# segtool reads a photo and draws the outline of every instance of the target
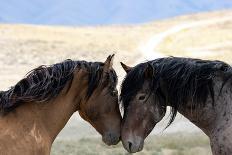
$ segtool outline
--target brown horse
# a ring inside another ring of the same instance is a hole
[[[49,66],[42,66],[31,71],[25,78],[20,81],[13,87],[7,91],[2,91],[0,94],[0,108],[1,112],[0,121],[0,154],[9,155],[46,155],[50,154],[50,150],[53,142],[58,134],[65,125],[74,112],[78,111],[81,117],[92,125],[102,136],[103,141],[109,145],[117,144],[120,139],[120,131],[121,117],[118,104],[118,95],[116,87],[117,81],[117,77],[115,72],[112,67],[113,55],[108,57],[105,63],[99,62],[74,61],[69,60]]]
[[[124,147],[130,152],[134,152],[141,151],[144,144],[144,140],[149,134],[157,123],[162,119],[166,112],[166,107],[171,106],[171,116],[168,126],[172,123],[178,111],[182,114],[203,131],[210,139],[212,151],[214,155],[228,155],[232,154],[232,103],[231,105],[232,97],[232,69],[230,65],[220,61],[213,61],[187,58],[167,57],[169,58],[162,58],[139,64],[132,68],[122,64],[123,67],[126,71],[128,73],[122,85],[121,98],[124,108],[124,115],[122,123],[121,136]]]

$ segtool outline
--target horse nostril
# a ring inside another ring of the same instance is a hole
[[[112,138],[112,134],[110,132],[106,134],[110,140]]]
[[[132,144],[129,140],[128,142],[129,150],[131,151]]]
[[[109,134],[109,136],[112,142],[114,142],[119,140],[119,136],[118,136],[115,134],[111,134],[113,133]]]

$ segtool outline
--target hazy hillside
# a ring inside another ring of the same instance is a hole
[[[48,1],[46,0],[14,0],[2,1],[0,2],[0,22],[9,23],[19,23],[42,24],[76,25],[96,25],[107,24],[140,23],[149,21],[157,19],[161,19],[179,15],[205,11],[209,11],[223,9],[232,8],[232,0],[190,0],[186,1],[180,0],[164,0],[166,1],[158,0],[119,0],[115,1],[109,0],[51,0]]]

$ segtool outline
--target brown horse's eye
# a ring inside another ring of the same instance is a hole
[[[117,90],[113,90],[112,92],[112,96],[117,96],[118,95],[118,91]]]

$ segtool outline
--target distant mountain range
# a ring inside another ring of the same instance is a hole
[[[114,24],[130,24],[147,22],[153,20],[162,19],[179,15],[207,11],[226,9],[232,8],[232,0],[5,0],[0,0],[0,23],[26,23],[30,24],[67,25],[91,25]]]

